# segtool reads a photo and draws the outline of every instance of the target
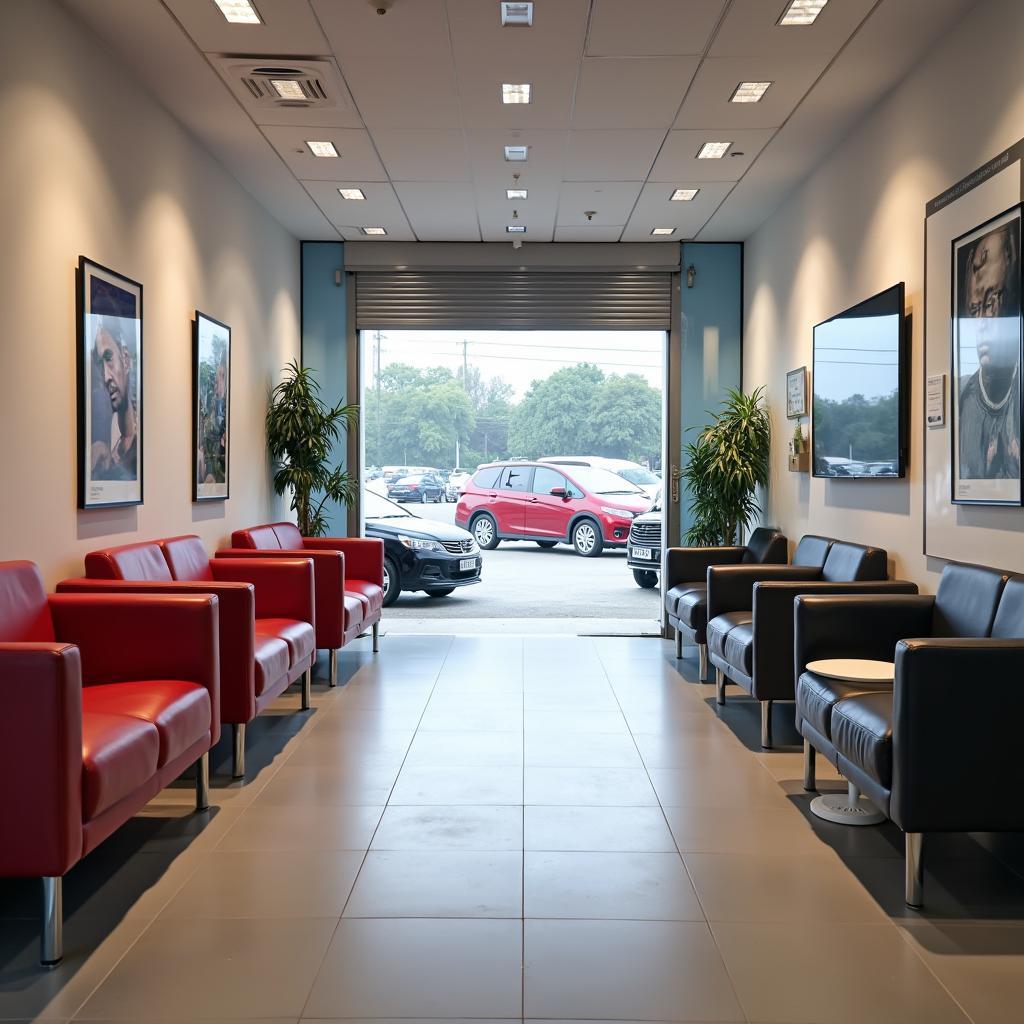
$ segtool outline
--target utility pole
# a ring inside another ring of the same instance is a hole
[[[463,379],[464,389],[468,395],[469,391],[468,384],[468,340],[464,339],[462,343],[463,347],[463,368],[464,372]]]

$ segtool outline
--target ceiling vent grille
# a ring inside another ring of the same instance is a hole
[[[289,109],[335,111],[350,111],[351,105],[346,88],[332,62],[306,59],[297,62],[294,58],[279,61],[265,57],[246,60],[237,56],[211,57],[220,74],[258,120],[261,111],[267,114],[276,109],[284,113]]]

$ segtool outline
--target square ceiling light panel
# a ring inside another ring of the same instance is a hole
[[[813,24],[827,4],[829,0],[790,0],[778,22],[779,26],[805,26]]]
[[[501,24],[507,27],[511,26],[526,27],[532,26],[534,2],[500,2],[500,10]]]

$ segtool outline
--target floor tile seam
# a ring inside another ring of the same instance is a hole
[[[383,808],[360,860],[334,928],[324,948],[300,1011],[299,1020],[303,1017],[324,966],[328,954],[334,942],[355,888],[366,862],[375,837],[386,814],[390,802],[390,798],[401,772],[426,710],[425,706],[410,737],[403,760],[383,804]],[[449,637],[449,642],[445,650],[445,656],[438,668],[430,693],[432,695],[437,686],[437,682],[443,672],[446,659],[454,641],[454,637]]]

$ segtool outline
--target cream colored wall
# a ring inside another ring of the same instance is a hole
[[[767,386],[776,434],[767,518],[794,538],[809,531],[887,547],[894,572],[933,590],[942,563],[924,557],[922,493],[923,443],[923,221],[926,202],[1024,135],[1024,5],[1018,0],[982,1],[876,109],[747,242],[744,387]],[[901,279],[907,283],[907,304],[913,313],[910,466],[906,481],[830,482],[787,471],[787,450],[793,424],[785,419],[785,372],[811,362],[812,325]],[[968,534],[960,558],[973,558]]]
[[[299,246],[159,104],[135,84],[97,39],[49,0],[4,0],[0,7],[0,422],[2,465],[0,492],[0,559],[26,558],[40,562],[48,583],[81,571],[83,553],[96,547],[195,531],[211,550],[226,540],[232,529],[284,515],[285,507],[271,492],[263,426],[267,395],[282,365],[299,354]],[[144,284],[144,504],[138,508],[76,511],[76,369],[75,270],[79,253],[87,256]],[[233,327],[231,500],[197,505],[191,502],[191,323],[196,307]]]

